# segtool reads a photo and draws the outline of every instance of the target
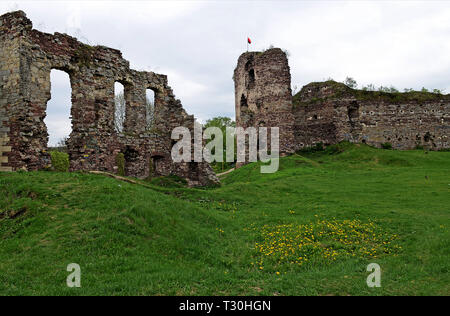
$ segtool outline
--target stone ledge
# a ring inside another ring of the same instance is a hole
[[[12,172],[12,167],[0,167],[0,172]]]

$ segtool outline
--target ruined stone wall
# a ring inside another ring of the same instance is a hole
[[[135,71],[129,68],[129,62],[123,59],[120,51],[102,46],[88,46],[65,34],[48,34],[32,29],[32,24],[23,12],[19,11],[0,16],[1,51],[0,73],[3,77],[1,82],[0,113],[0,132],[4,130],[9,138],[9,145],[11,149],[6,166],[12,169],[40,170],[49,166],[50,161],[47,149],[48,136],[45,121],[47,103],[50,98],[50,70],[55,69],[62,70],[69,74],[72,91],[72,132],[68,141],[68,148],[71,170],[96,170],[117,172],[116,157],[119,152],[124,153],[126,175],[143,178],[153,175],[175,174],[187,179],[194,185],[203,185],[218,182],[217,178],[208,164],[173,163],[170,155],[172,144],[170,134],[173,128],[181,125],[193,129],[194,118],[186,113],[168,85],[167,76],[150,72]],[[126,116],[123,132],[118,134],[114,129],[114,82],[121,82],[124,86],[124,94],[126,101]],[[147,130],[146,117],[146,88],[155,91],[155,124]]]
[[[354,90],[341,83],[330,81],[309,84],[303,87],[301,91],[292,97],[290,87],[290,76],[288,62],[285,54],[278,47],[264,52],[248,52],[241,55],[234,73],[235,89],[236,123],[241,127],[280,126],[280,148],[287,153],[321,143],[325,145],[337,143],[344,140],[365,143],[379,147],[388,142],[395,149],[412,149],[419,146],[429,149],[437,150],[450,147],[450,95],[443,95],[421,92],[394,93]]]
[[[0,109],[0,171],[12,171],[11,162],[17,155],[11,148],[12,144],[9,136],[11,132],[13,121],[10,114],[18,105],[20,97],[20,75],[21,71],[20,66],[20,39],[18,35],[21,31],[21,27],[15,24],[15,18],[12,16],[7,16],[0,18]]]
[[[446,96],[432,100],[425,101],[409,100],[403,102],[373,101],[366,101],[358,102],[358,100],[353,101],[355,105],[359,106],[359,114],[355,120],[356,124],[360,127],[357,134],[351,132],[352,127],[347,124],[338,125],[339,139],[349,139],[354,142],[362,142],[379,147],[382,143],[390,143],[394,149],[412,149],[420,146],[432,150],[438,150],[450,147],[450,143],[448,139],[450,135],[450,98]],[[337,117],[342,119],[339,122],[343,122],[344,117],[348,117],[346,106],[337,107]]]
[[[236,125],[242,127],[246,128],[251,126],[256,127],[279,127],[280,137],[280,150],[281,154],[293,152],[295,147],[293,130],[294,122],[294,116],[292,110],[292,92],[290,86],[291,77],[287,58],[285,53],[279,47],[262,52],[249,52],[242,54],[239,58],[237,66],[234,72],[235,94]]]
[[[420,92],[398,93],[389,93],[374,91],[364,91],[351,89],[344,85],[333,81],[308,84],[294,98],[294,111],[296,119],[296,141],[299,149],[305,146],[312,146],[320,142],[324,144],[331,144],[345,140],[353,142],[365,143],[378,147],[385,143],[391,144],[394,149],[413,149],[419,146],[434,150],[449,148],[450,126],[450,95],[442,95]]]

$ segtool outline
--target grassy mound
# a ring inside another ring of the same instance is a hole
[[[247,165],[224,176],[222,187],[211,189],[192,189],[174,185],[155,187],[159,180],[144,186],[122,182],[98,175],[77,173],[37,172],[0,173],[0,294],[49,294],[100,295],[104,294],[153,295],[314,295],[449,294],[450,213],[448,207],[450,200],[449,190],[450,152],[393,151],[343,143],[321,151],[301,153],[280,159],[280,171],[273,174],[260,174],[259,163]],[[367,288],[367,264],[377,262],[382,268],[382,288]],[[79,263],[82,273],[81,288],[67,288],[68,263]]]

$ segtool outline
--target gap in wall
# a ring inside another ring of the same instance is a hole
[[[47,127],[47,131],[49,135],[47,146],[51,148],[58,147],[66,147],[66,142],[72,132],[71,109],[72,106],[71,97],[72,92],[69,74],[61,70],[52,69],[50,74],[51,90],[51,98],[47,103],[46,115],[44,122]]]

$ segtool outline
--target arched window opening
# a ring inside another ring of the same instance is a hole
[[[71,101],[71,86],[69,74],[60,70],[52,69],[50,74],[51,90],[51,99],[48,101],[46,115],[44,122],[47,126],[48,138],[48,147],[57,149],[63,151],[67,151],[67,142],[71,132],[72,132],[71,111],[72,102]]]
[[[359,120],[359,106],[357,102],[352,102],[348,107],[348,117],[351,127],[355,127],[356,124]]]
[[[151,176],[160,175],[160,171],[162,167],[164,155],[160,153],[155,153],[157,152],[153,153],[152,152],[151,159],[151,165],[150,163],[151,168],[150,172],[149,172]]]
[[[114,87],[114,101],[115,105],[114,110],[114,128],[115,132],[119,133],[123,132],[125,119],[126,109],[126,101],[124,93],[124,87],[121,83],[117,82],[115,82]]]
[[[240,103],[241,109],[246,109],[248,108],[247,99],[243,94],[241,97]]]
[[[146,129],[150,129],[153,126],[155,117],[155,92],[151,89],[146,89]]]
[[[252,69],[248,72],[249,76],[248,87],[250,89],[254,88],[255,82],[255,74],[254,69]]]

